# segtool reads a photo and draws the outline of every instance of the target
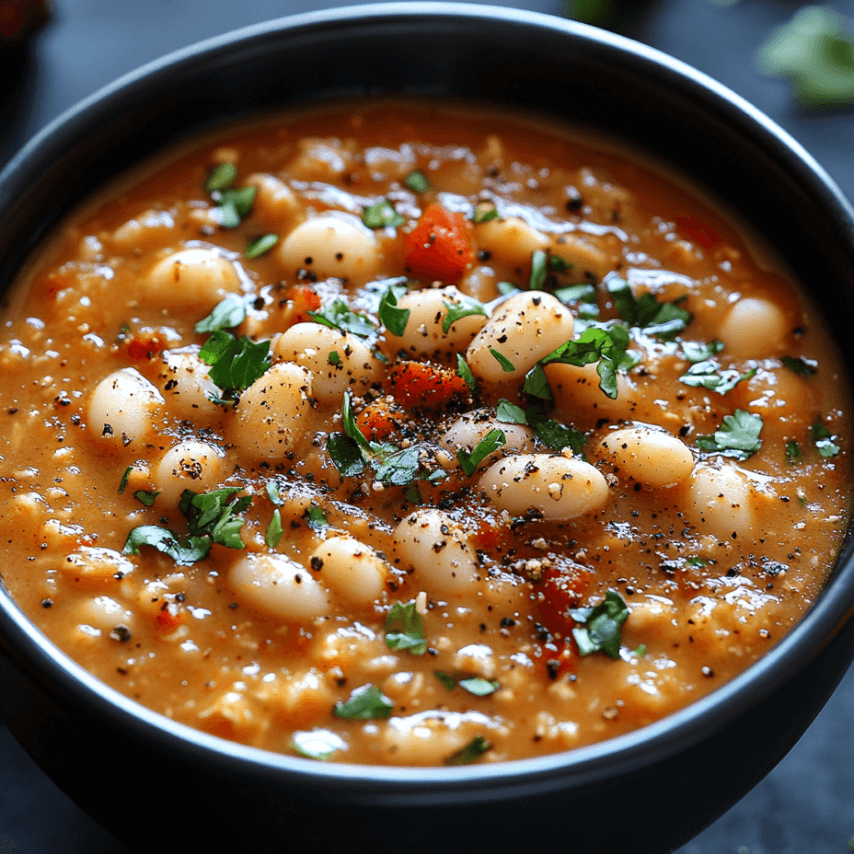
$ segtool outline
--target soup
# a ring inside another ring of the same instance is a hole
[[[601,142],[495,113],[425,104],[378,102],[289,115],[202,139],[145,166],[89,203],[29,267],[7,308],[1,344],[4,582],[29,616],[58,646],[109,685],[169,718],[246,744],[321,760],[427,766],[508,760],[572,749],[647,725],[714,690],[769,650],[810,606],[832,566],[849,517],[847,379],[822,323],[803,295],[716,208],[661,171]]]

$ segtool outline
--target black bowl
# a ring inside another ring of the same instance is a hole
[[[854,657],[854,546],[850,535],[823,594],[793,631],[747,672],[688,708],[640,731],[586,748],[534,760],[458,768],[417,769],[330,765],[238,746],[169,721],[105,687],[45,640],[0,587],[0,712],[14,735],[50,776],[91,815],[134,849],[216,846],[218,850],[329,851],[355,846],[414,852],[557,846],[605,852],[673,850],[731,806],[779,761],[812,721]],[[394,3],[306,15],[261,25],[176,53],[104,89],[55,122],[24,148],[0,176],[0,287],[5,288],[37,242],[87,194],[129,166],[187,134],[259,111],[341,96],[436,94],[528,109],[606,132],[690,175],[747,222],[782,256],[796,278],[816,288],[812,295],[838,341],[846,341],[854,309],[854,216],[837,188],[796,142],[731,91],[665,55],[596,29],[538,14],[480,6]]]

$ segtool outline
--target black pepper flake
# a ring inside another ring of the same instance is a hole
[[[120,643],[125,643],[131,639],[131,633],[127,626],[123,625],[118,625],[113,628],[109,634],[110,638]]]
[[[233,602],[229,604],[229,608],[234,609],[235,609],[238,607],[238,603],[237,602]]]
[[[707,666],[703,666],[701,669],[703,676],[707,678],[713,678],[715,674],[711,668]]]
[[[42,600],[41,604],[43,608],[48,608],[52,607],[54,603],[53,602],[50,598],[46,598]]]
[[[323,559],[317,556],[313,556],[310,561],[310,565],[312,570],[316,571],[320,571],[323,567]]]
[[[546,661],[546,666],[550,680],[556,680],[559,674],[561,663],[558,659],[550,659]]]

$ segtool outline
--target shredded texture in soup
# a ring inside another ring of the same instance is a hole
[[[849,497],[847,404],[839,358],[809,303],[708,204],[656,170],[601,144],[507,116],[413,104],[376,103],[283,117],[195,142],[103,193],[55,239],[6,310],[0,353],[3,580],[22,607],[52,640],[109,685],[172,719],[247,744],[324,760],[413,765],[497,761],[565,750],[644,726],[705,695],[761,656],[796,622],[818,593],[846,528]]]

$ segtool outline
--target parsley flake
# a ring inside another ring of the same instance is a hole
[[[405,223],[405,218],[396,212],[391,202],[387,199],[383,200],[371,206],[366,207],[362,212],[361,219],[362,223],[367,227],[374,230],[380,229],[386,227],[397,227]]]
[[[306,313],[316,322],[331,328],[338,329],[343,332],[350,332],[360,337],[367,338],[373,337],[377,331],[377,326],[368,316],[351,311],[348,304],[343,299],[337,299],[317,310],[311,310]]]
[[[233,335],[220,329],[213,332],[199,352],[200,358],[210,366],[209,377],[224,393],[223,399],[213,401],[221,404],[234,403],[242,390],[247,388],[263,375],[271,365],[270,346],[269,340],[256,343],[246,336],[238,339]]]
[[[702,387],[723,395],[729,392],[741,382],[752,378],[756,373],[756,368],[752,368],[743,373],[730,369],[722,370],[715,359],[709,359],[704,361],[694,363],[680,379],[681,383],[694,387]]]
[[[312,506],[305,510],[304,516],[310,528],[316,532],[321,532],[329,525],[328,520],[325,512],[320,508]]]
[[[604,601],[596,606],[569,610],[570,617],[581,625],[574,627],[572,633],[582,656],[601,651],[613,659],[619,658],[621,639],[621,627],[629,615],[628,607],[618,593],[610,590],[606,592]]]
[[[482,677],[473,676],[458,680],[458,685],[474,696],[482,697],[487,696],[495,692],[500,686],[498,681],[486,679]]]
[[[385,622],[385,640],[387,648],[395,650],[407,650],[413,654],[418,655],[425,654],[427,646],[424,630],[422,615],[417,611],[416,602],[412,601],[404,605],[397,603],[390,609]]]
[[[204,187],[205,191],[209,194],[227,189],[232,186],[237,176],[237,167],[232,163],[226,162],[215,165],[209,172]]]
[[[354,690],[347,701],[336,703],[333,709],[333,713],[336,717],[353,720],[362,720],[385,719],[390,718],[393,707],[393,702],[382,694],[379,688],[371,684]]]
[[[208,316],[195,324],[195,332],[200,333],[209,333],[239,326],[247,316],[247,306],[245,298],[236,294],[230,294],[216,306]]]
[[[463,317],[475,315],[488,316],[484,306],[480,303],[472,299],[457,304],[453,304],[443,300],[443,305],[448,309],[443,319],[442,324],[443,333],[447,333],[455,322]]]
[[[483,459],[506,443],[506,438],[504,432],[498,429],[493,429],[487,433],[473,449],[470,453],[461,448],[457,449],[457,458],[465,474],[470,477]]]
[[[278,545],[283,535],[283,530],[281,520],[281,514],[278,506],[274,511],[265,535],[265,543],[271,549],[275,549]]]
[[[404,184],[414,192],[419,193],[427,192],[430,188],[430,182],[421,170],[416,169],[410,172],[404,179]]]
[[[737,408],[734,414],[725,416],[721,428],[711,435],[698,437],[697,446],[703,451],[720,453],[743,461],[759,450],[763,441],[759,438],[763,424],[761,416]]]
[[[481,735],[477,735],[475,738],[459,751],[454,754],[446,760],[446,765],[462,765],[469,764],[475,761],[492,748],[492,744]]]
[[[647,334],[665,340],[671,340],[680,332],[684,330],[692,318],[691,313],[681,307],[681,303],[685,301],[686,297],[682,297],[672,302],[659,303],[654,294],[647,292],[636,298],[627,281],[615,275],[610,275],[605,282],[609,293],[622,319],[631,327],[639,327]]]
[[[839,455],[841,448],[833,442],[833,436],[818,417],[811,426],[810,433],[814,445],[821,456],[827,458]]]
[[[499,364],[504,372],[509,373],[514,371],[515,367],[509,359],[501,353],[495,349],[490,347],[489,350],[491,354]]]
[[[321,761],[329,761],[336,752],[347,749],[347,744],[335,733],[325,730],[312,730],[310,731],[298,731],[293,733],[291,744],[294,751],[301,756]]]
[[[380,321],[392,335],[399,337],[404,334],[411,313],[411,309],[403,309],[398,306],[398,296],[393,285],[386,290],[380,301],[378,309],[378,316]]]
[[[247,245],[243,254],[246,259],[256,259],[262,256],[268,252],[278,243],[279,237],[273,233],[269,233],[258,238]]]

